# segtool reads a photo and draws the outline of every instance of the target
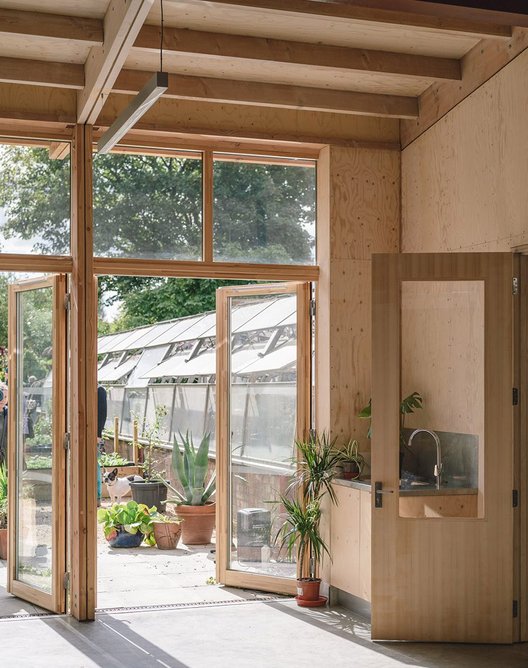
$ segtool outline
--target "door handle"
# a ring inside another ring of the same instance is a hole
[[[395,490],[383,490],[383,483],[377,480],[374,484],[375,504],[375,508],[383,508],[382,494],[393,494]]]

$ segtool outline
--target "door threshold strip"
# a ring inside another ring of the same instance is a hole
[[[96,614],[101,615],[134,612],[173,610],[191,608],[216,607],[238,605],[243,605],[255,603],[284,602],[295,600],[291,597],[290,596],[259,596],[249,599],[218,601],[185,602],[169,604],[157,604],[145,605],[96,608]]]

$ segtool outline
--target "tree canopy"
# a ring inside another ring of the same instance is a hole
[[[163,157],[149,155],[110,154],[94,156],[94,254],[105,257],[199,259],[201,255],[202,223],[202,166],[199,158]],[[214,255],[216,260],[279,263],[305,263],[311,261],[314,243],[313,232],[315,222],[315,169],[308,167],[217,160],[214,167]],[[47,149],[18,146],[0,146],[0,207],[4,212],[3,237],[30,241],[34,250],[49,254],[69,254],[70,168],[69,160],[50,160]],[[103,303],[107,305],[117,300],[122,303],[120,324],[128,327],[214,309],[214,290],[224,282],[189,279],[139,279],[123,277],[100,277],[99,284]]]

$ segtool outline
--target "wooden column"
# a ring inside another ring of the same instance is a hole
[[[80,620],[94,620],[96,600],[96,510],[97,398],[97,293],[93,270],[92,187],[92,126],[77,125],[74,134],[72,169],[72,248],[73,266],[71,286],[71,423],[70,534],[71,538],[70,553],[70,599],[71,615]]]
[[[400,240],[400,152],[387,149],[329,147],[322,149],[318,163],[318,222],[317,253],[320,275],[317,287],[316,348],[316,423],[318,431],[327,430],[331,437],[338,436],[340,445],[347,438],[358,438],[361,450],[370,462],[370,442],[366,436],[369,423],[356,417],[371,396],[371,257],[374,252],[398,252]],[[335,567],[325,560],[322,578],[340,588],[361,598],[370,588],[370,582],[356,587],[356,574],[349,572],[349,579],[341,577],[340,564],[344,561],[349,564],[354,555],[347,550],[345,542],[331,544]],[[330,540],[330,523],[342,526],[354,509],[343,505],[324,509],[325,537]]]

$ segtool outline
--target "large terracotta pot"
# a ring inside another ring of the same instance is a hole
[[[179,505],[177,509],[178,516],[183,520],[182,525],[182,542],[187,545],[201,545],[211,543],[212,533],[215,525],[216,503],[209,503],[202,506]]]
[[[153,529],[157,547],[160,549],[176,549],[182,530],[180,522],[153,522]]]
[[[321,580],[318,578],[299,578],[297,581],[297,585],[298,599],[311,602],[318,601],[320,597],[320,588]]]
[[[7,529],[0,529],[0,559],[5,560],[7,559]]]

